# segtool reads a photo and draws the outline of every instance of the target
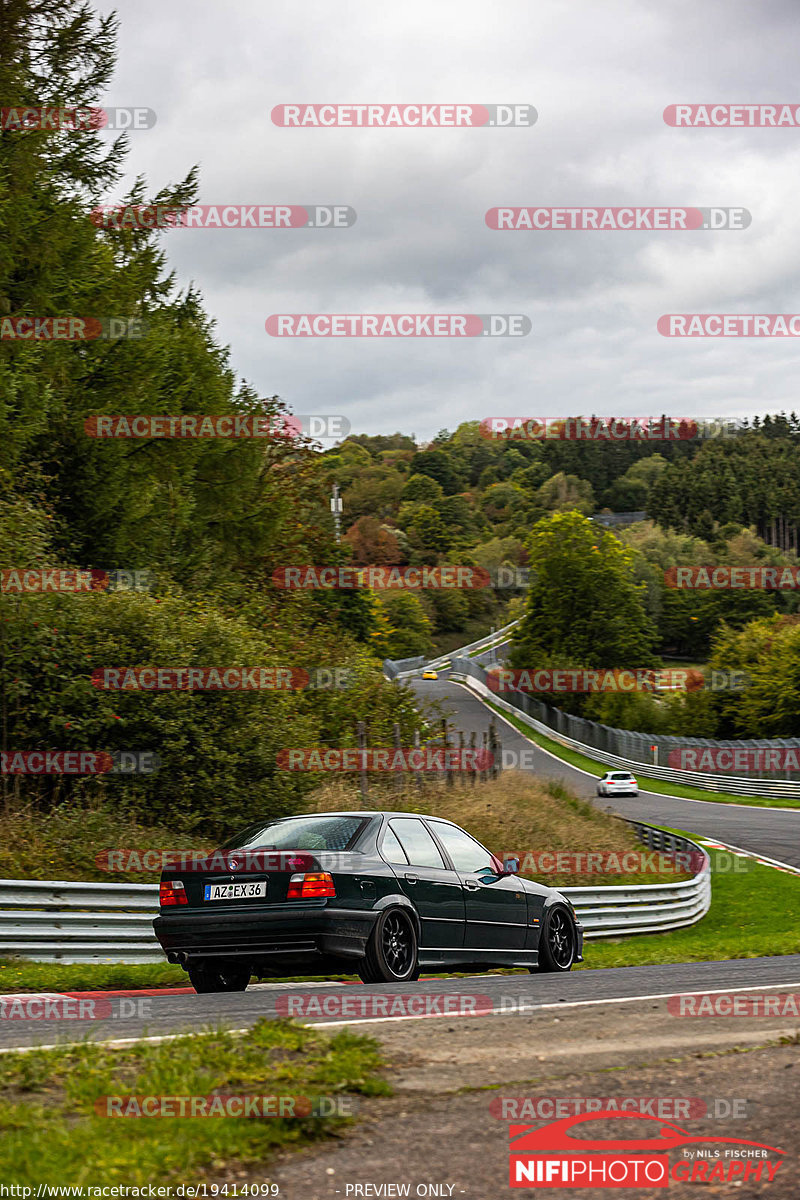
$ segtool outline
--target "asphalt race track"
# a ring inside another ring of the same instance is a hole
[[[737,847],[800,867],[800,810],[775,809],[690,800],[641,790],[638,797],[596,797],[596,781],[580,770],[540,749],[522,735],[498,714],[494,714],[498,733],[503,749],[518,754],[525,752],[525,758],[514,760],[543,777],[561,779],[580,796],[604,808],[611,808],[622,815],[715,838]],[[452,683],[441,672],[438,681],[426,681],[416,678],[407,681],[420,698],[441,701],[446,711],[452,712],[454,726],[465,733],[467,742],[472,731],[481,735],[487,728],[492,712],[464,686]]]
[[[192,990],[170,994],[126,993],[87,993],[96,1000],[98,1014],[110,996],[112,1009],[133,1014],[77,1020],[53,1019],[10,1019],[3,1021],[3,1048],[9,1048],[78,1041],[88,1038],[106,1041],[170,1035],[223,1026],[232,1029],[246,1029],[263,1017],[286,1016],[288,1002],[335,997],[334,1010],[312,1015],[288,1013],[311,1023],[360,1026],[364,1032],[377,1032],[384,1022],[445,1020],[450,1026],[460,1016],[451,1014],[373,1018],[382,1008],[372,997],[446,996],[477,997],[478,1008],[496,1011],[498,1016],[509,1015],[517,1005],[522,1012],[532,1013],[547,1006],[564,1007],[564,1013],[583,1011],[570,1006],[583,1003],[588,1007],[606,1002],[647,1000],[686,992],[770,988],[800,991],[800,955],[769,958],[585,970],[556,975],[477,975],[463,978],[425,979],[414,985],[390,985],[274,983],[251,986],[246,992],[197,995]],[[468,1005],[463,1017],[474,1015]],[[345,1001],[354,1011],[341,1010]]]

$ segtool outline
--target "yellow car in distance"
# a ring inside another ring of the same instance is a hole
[[[438,680],[438,673],[434,670],[427,669],[422,674],[422,680]]]

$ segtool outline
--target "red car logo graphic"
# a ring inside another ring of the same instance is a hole
[[[614,1110],[574,1115],[538,1128],[528,1125],[509,1125],[510,1150],[515,1153],[543,1153],[564,1152],[581,1153],[591,1151],[639,1153],[643,1152],[662,1153],[695,1142],[712,1142],[716,1144],[733,1144],[760,1148],[780,1154],[785,1153],[776,1147],[744,1139],[727,1138],[714,1135],[693,1134],[686,1130],[643,1114]],[[616,1119],[635,1120],[653,1122],[660,1127],[656,1136],[635,1139],[589,1139],[572,1137],[569,1132],[574,1126],[585,1122]]]

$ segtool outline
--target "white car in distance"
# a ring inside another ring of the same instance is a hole
[[[597,796],[630,795],[637,796],[639,792],[637,779],[629,772],[621,771],[609,771],[604,774],[597,783]]]

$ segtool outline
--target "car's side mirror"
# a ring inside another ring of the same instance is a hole
[[[517,874],[519,871],[519,859],[515,856],[508,856],[502,861],[493,855],[493,862],[496,867],[496,874],[504,876]]]

